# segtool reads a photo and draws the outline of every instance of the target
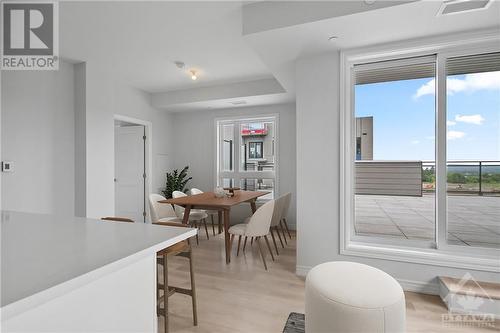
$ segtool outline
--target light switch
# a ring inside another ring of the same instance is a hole
[[[14,168],[13,162],[9,161],[4,161],[1,163],[2,167],[2,172],[13,172],[13,166]]]

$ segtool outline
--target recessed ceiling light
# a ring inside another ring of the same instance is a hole
[[[490,0],[448,0],[443,2],[437,14],[437,16],[445,15],[462,13],[467,12],[484,9],[488,8],[492,1]]]
[[[328,41],[333,41],[339,38],[337,37],[339,36],[330,36],[328,39]]]

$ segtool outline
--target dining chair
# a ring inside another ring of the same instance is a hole
[[[219,215],[219,211],[215,210],[204,210],[210,217],[211,219],[213,234],[215,237],[215,228],[214,215],[216,215],[218,219],[218,229],[220,233],[222,230],[222,222]],[[195,195],[199,194],[204,193],[203,191],[197,188],[193,188],[189,191],[191,195]]]
[[[206,233],[207,239],[209,239],[209,235],[207,226],[206,221],[206,217],[207,219],[208,215],[205,211],[201,210],[191,209],[193,210],[190,210],[189,218],[189,222],[194,224],[195,227],[198,227],[198,221],[200,221],[204,226]],[[184,213],[184,208],[178,205],[174,205],[174,209],[177,216],[179,218],[183,219]],[[188,195],[180,191],[173,191],[172,196],[174,198],[178,198],[187,196]],[[197,242],[198,244],[198,239]]]
[[[149,200],[150,214],[152,223],[159,222],[183,222],[176,214],[172,206],[173,205],[159,203],[160,200],[166,200],[165,197],[159,194],[154,193],[149,195]]]
[[[182,223],[182,218],[179,218],[173,208],[172,205],[168,204],[159,203],[160,200],[165,200],[166,198],[161,195],[153,193],[149,195],[149,200],[150,214],[152,223],[165,222]],[[197,233],[196,237],[197,245],[199,242],[198,235]]]
[[[168,297],[172,296],[173,294],[178,293],[191,296],[192,302],[193,322],[194,326],[197,326],[197,310],[196,293],[192,249],[189,239],[179,242],[164,249],[159,251],[156,256],[157,266],[161,267],[163,271],[163,281],[160,283],[159,269],[156,270],[156,281],[157,315],[165,317],[164,328],[164,332],[169,333],[168,312]],[[168,284],[168,257],[177,256],[189,259],[190,279],[191,289],[176,287]],[[177,222],[158,221],[152,223],[156,225],[182,227],[190,227],[181,223]],[[126,222],[134,222],[132,219],[120,217],[108,217],[110,216],[100,219],[105,221]],[[160,291],[164,291],[162,296]],[[161,303],[163,303],[163,308],[161,308]]]
[[[282,240],[279,229],[281,220],[282,220],[283,215],[283,209],[285,202],[285,198],[286,197],[282,196],[275,200],[275,206],[274,204],[273,214],[270,227],[270,232],[273,242],[275,249],[277,255],[279,255],[278,248],[275,237],[274,233],[275,231],[281,244],[284,249],[284,247],[283,240]]]
[[[249,218],[247,223],[236,224],[230,227],[228,231],[231,236],[230,244],[231,248],[235,236],[239,235],[238,244],[238,253],[242,237],[254,237],[258,245],[261,256],[265,268],[267,271],[267,266],[264,253],[260,241],[262,236],[265,240],[273,261],[275,260],[267,237],[270,231],[270,227],[274,209],[275,202],[274,200],[270,200],[256,210],[254,214]]]
[[[291,240],[291,234],[287,224],[286,219],[290,205],[291,201],[292,194],[289,192],[282,196],[284,199],[284,201],[282,207],[282,212],[281,217],[280,224],[282,223],[287,232],[288,235]]]

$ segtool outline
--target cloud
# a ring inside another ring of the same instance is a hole
[[[413,140],[412,139],[411,144],[415,144],[414,145],[421,143],[420,142],[419,140]]]
[[[469,115],[459,115],[459,114],[455,116],[455,121],[458,122],[462,122],[471,124],[480,125],[484,122],[485,118],[480,115],[481,114]]]
[[[449,140],[453,140],[463,138],[466,134],[466,133],[459,131],[448,131],[447,134],[447,139]]]
[[[500,71],[493,72],[489,72],[468,74],[465,75],[464,79],[450,78],[447,79],[447,94],[450,95],[461,92],[473,92],[479,90],[500,90]],[[435,94],[435,79],[432,79],[418,88],[416,93],[412,96],[415,100],[422,96]]]
[[[456,122],[454,121],[448,120],[447,123],[448,126],[452,126],[456,125]]]
[[[416,99],[422,96],[430,94],[435,94],[435,79],[433,79],[431,80],[420,87],[419,87],[417,91],[413,96],[414,99]]]

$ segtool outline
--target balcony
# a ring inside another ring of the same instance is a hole
[[[365,161],[356,161],[357,173],[355,207],[356,216],[355,227],[356,235],[433,241],[434,237],[435,191],[434,161],[399,161],[395,162]],[[448,240],[449,244],[500,248],[500,161],[450,161],[448,165]],[[420,175],[417,168],[420,164]]]

